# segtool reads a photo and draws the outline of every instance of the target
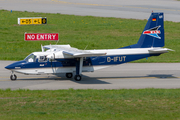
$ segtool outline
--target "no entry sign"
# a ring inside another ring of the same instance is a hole
[[[33,41],[46,40],[44,41],[49,40],[54,40],[58,41],[59,39],[59,34],[57,33],[25,33],[24,37],[25,39],[25,41]]]

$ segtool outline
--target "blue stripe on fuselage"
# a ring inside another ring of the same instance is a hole
[[[122,64],[128,62],[129,62],[140,59],[152,56],[160,55],[158,54],[141,54],[137,55],[137,54],[135,55],[117,55],[107,56],[91,57],[86,57],[83,61],[83,66],[92,66],[105,65],[109,65]],[[72,58],[73,59],[55,59],[57,60],[50,62],[52,61],[42,62],[28,62],[22,65],[21,68],[21,69],[34,68],[41,68],[58,67],[75,67],[76,65],[76,59]]]

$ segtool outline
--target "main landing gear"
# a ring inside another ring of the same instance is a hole
[[[10,77],[11,80],[13,81],[17,80],[17,76],[12,72],[11,76]]]
[[[81,80],[81,76],[83,63],[83,57],[79,58],[77,58],[76,61],[76,76],[75,74],[74,78],[76,81],[80,81]]]
[[[81,80],[81,76],[79,75],[75,75],[74,78],[76,81],[80,81]]]
[[[80,81],[81,80],[81,76],[83,63],[83,57],[79,58],[76,58],[76,76],[75,74],[74,78],[76,81]],[[72,78],[73,74],[71,73],[66,73],[66,77],[68,78]]]
[[[72,78],[73,74],[71,73],[66,73],[66,77],[68,78]]]
[[[76,81],[80,81],[81,80],[81,76],[79,75],[75,75],[74,78]],[[71,73],[66,73],[66,77],[68,78],[72,78],[73,76],[73,74]]]

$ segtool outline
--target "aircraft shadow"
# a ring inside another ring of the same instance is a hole
[[[179,78],[175,76],[172,75],[174,74],[149,74],[151,75],[143,76],[123,76],[109,77],[94,77],[97,79],[131,79],[135,78],[133,79],[144,78],[144,79],[153,78],[163,79],[170,78]],[[88,77],[90,79],[95,79],[92,77],[85,76]]]
[[[151,75],[146,76],[149,77],[153,77],[161,79],[170,78],[179,78],[175,76],[172,75],[174,74],[153,74]]]
[[[42,80],[49,81],[47,80],[53,81],[51,80],[60,81],[67,81],[69,80],[76,83],[81,84],[112,84],[109,82],[103,80],[112,79],[150,79],[155,78],[159,79],[174,78],[179,78],[172,75],[174,74],[149,74],[151,75],[143,76],[126,76],[122,77],[124,76],[108,77],[91,77],[84,75],[82,75],[82,80],[80,81],[75,81],[74,78],[66,78],[66,77],[62,75],[63,76],[53,76],[47,77],[49,76],[45,77],[38,77],[38,75],[36,79],[36,77],[30,78],[20,78],[17,80],[26,81],[33,81],[40,80],[44,81]]]
[[[26,78],[21,77],[23,78],[19,78],[16,80],[25,81],[38,81],[36,80],[43,81],[53,81],[51,80],[60,81],[67,81],[71,80],[69,81],[75,82],[81,84],[112,84],[110,83],[105,81],[99,80],[94,77],[91,78],[91,77],[86,76],[82,75],[82,80],[80,81],[75,81],[73,77],[71,78],[66,78],[63,74],[62,76],[60,75],[56,76],[52,76],[48,77],[50,76],[44,77],[38,77],[38,75],[36,79],[36,77],[31,78],[33,77],[28,77],[30,78],[26,77]]]

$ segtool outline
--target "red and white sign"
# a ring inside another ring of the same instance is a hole
[[[58,42],[59,38],[59,34],[57,33],[25,33],[24,37],[25,39],[25,41],[32,41],[45,40],[45,41],[48,40],[57,40]]]

